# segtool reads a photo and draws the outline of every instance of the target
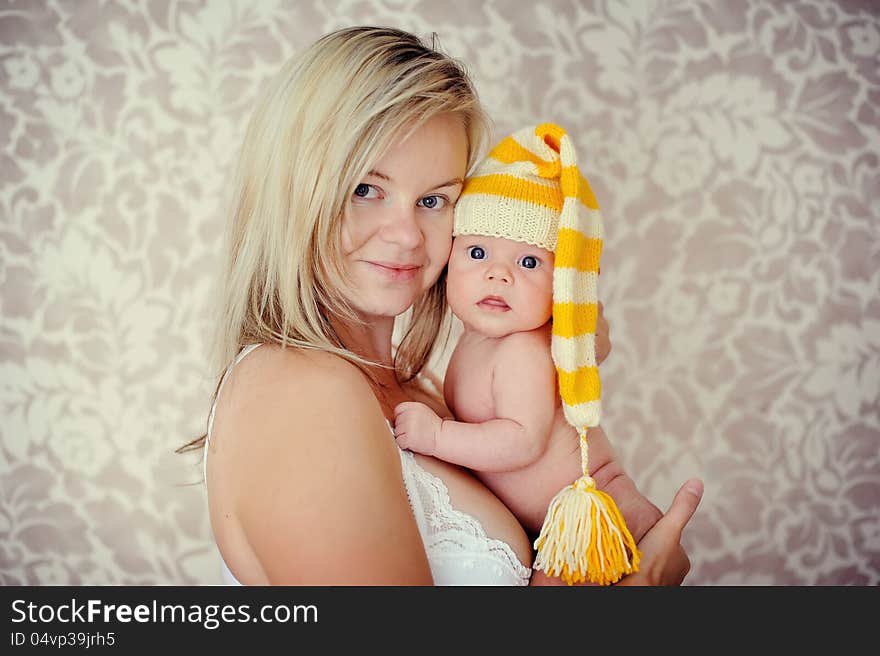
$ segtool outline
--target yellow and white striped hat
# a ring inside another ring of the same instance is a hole
[[[601,388],[595,354],[595,337],[598,311],[597,282],[602,244],[602,221],[597,203],[589,184],[578,170],[576,152],[570,136],[558,125],[545,123],[534,127],[524,128],[505,138],[494,148],[467,181],[455,208],[454,235],[481,235],[505,238],[535,245],[555,253],[552,322],[552,356],[557,369],[565,417],[583,436],[585,429],[599,424]]]

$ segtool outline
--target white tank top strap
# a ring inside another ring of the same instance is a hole
[[[217,403],[224,386],[233,368],[251,352],[261,345],[260,343],[253,343],[245,346],[241,349],[232,363],[227,368],[222,378],[210,410],[207,427],[203,458],[203,475],[206,484],[207,482],[207,463],[208,449],[212,433]]]

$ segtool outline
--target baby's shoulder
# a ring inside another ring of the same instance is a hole
[[[514,356],[538,359],[551,359],[551,343],[549,329],[542,327],[534,330],[513,333],[500,339],[496,349],[499,361],[503,361]]]

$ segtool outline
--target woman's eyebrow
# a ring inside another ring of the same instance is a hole
[[[461,177],[456,177],[452,179],[436,185],[430,186],[429,189],[437,189],[452,186],[463,185],[465,180]],[[378,170],[372,169],[366,174],[369,176],[374,177],[391,182],[392,178]]]
[[[462,177],[457,177],[450,180],[440,184],[430,187],[433,189],[437,189],[451,186],[462,185],[465,183]]]
[[[391,178],[385,174],[375,169],[371,169],[367,174],[369,176],[376,177],[383,180],[387,181],[391,181]]]

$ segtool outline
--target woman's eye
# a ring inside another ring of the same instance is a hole
[[[524,268],[529,269],[533,269],[537,268],[540,264],[540,260],[534,256],[528,255],[523,257],[520,261],[520,265]]]
[[[485,258],[485,252],[483,248],[479,246],[472,246],[467,249],[467,252],[470,258],[476,260],[481,260]]]
[[[432,196],[427,196],[421,199],[418,204],[427,209],[441,209],[445,207],[448,201],[445,197],[434,195]]]
[[[360,198],[366,198],[366,199],[378,197],[378,190],[374,186],[364,183],[359,183],[356,187],[354,191],[354,195]]]

